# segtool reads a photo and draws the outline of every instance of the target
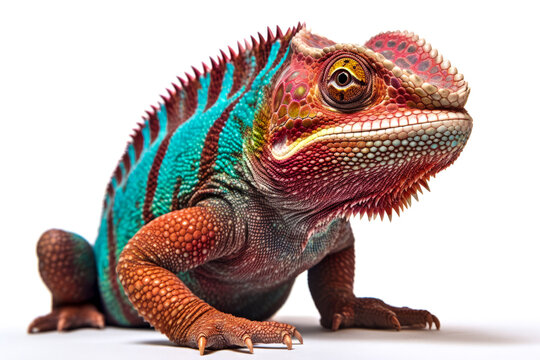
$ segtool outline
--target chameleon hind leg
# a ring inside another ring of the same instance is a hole
[[[28,333],[56,330],[60,331],[85,327],[104,327],[105,321],[103,314],[97,309],[98,299],[98,293],[96,277],[96,267],[92,248],[86,240],[75,234],[61,230],[53,229],[45,232],[40,238],[37,245],[37,251],[40,275],[52,294],[52,309],[50,313],[44,316],[37,317],[28,327]]]

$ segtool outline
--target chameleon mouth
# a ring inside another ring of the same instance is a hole
[[[394,118],[361,122],[349,125],[324,128],[306,137],[296,139],[291,144],[287,145],[287,138],[284,137],[272,146],[272,156],[279,161],[286,160],[308,146],[318,142],[347,141],[358,141],[361,146],[362,142],[372,148],[379,138],[379,147],[383,152],[396,147],[404,146],[412,150],[427,150],[426,143],[432,151],[439,148],[441,138],[445,137],[444,146],[455,147],[459,145],[464,145],[472,128],[472,118],[465,112],[459,112],[435,110],[418,113]],[[370,152],[363,149],[358,149],[366,154]]]

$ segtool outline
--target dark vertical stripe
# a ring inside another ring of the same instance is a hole
[[[206,136],[202,151],[199,168],[198,177],[199,181],[196,187],[197,188],[209,177],[213,170],[213,167],[217,158],[218,153],[219,139],[221,133],[228,119],[231,112],[242,97],[240,96],[230,104],[227,107],[210,128]],[[195,193],[197,189],[192,192]]]
[[[135,152],[135,158],[137,161],[140,157],[143,149],[144,143],[144,137],[142,131],[144,125],[141,125],[139,129],[136,132],[133,138],[133,144]]]
[[[182,178],[183,177],[179,176],[173,190],[171,205],[171,211],[179,210],[181,202],[177,195],[179,195],[182,183]]]
[[[148,113],[148,120],[150,131],[150,143],[153,143],[154,141],[157,137],[160,131],[160,126],[159,121],[157,116],[157,112],[158,110],[154,107],[152,107],[153,111],[150,113]]]
[[[221,61],[217,64],[212,58],[212,69],[210,73],[210,85],[208,90],[207,103],[205,111],[213,106],[217,100],[221,91],[222,87],[222,82],[224,77],[225,71],[225,64]]]
[[[240,49],[239,54],[233,57],[232,61],[234,66],[233,80],[233,84],[230,91],[228,95],[229,98],[239,90],[243,86],[248,74],[248,65],[246,61],[247,56],[246,55],[246,51],[239,45]]]
[[[107,193],[112,200],[112,198],[115,192],[113,186],[112,182],[110,182],[107,187],[106,193]]]
[[[270,51],[269,43],[265,42],[261,42],[258,46],[254,46],[253,50],[252,50],[256,59],[256,65],[255,74],[259,74],[262,69],[266,66],[268,59],[268,58]],[[252,40],[255,45],[256,41],[252,36]]]
[[[182,117],[181,122],[182,122],[190,118],[194,113],[197,107],[198,103],[198,90],[201,86],[198,78],[194,78],[187,73],[188,81],[181,80],[183,89],[184,89],[184,94],[182,106]]]
[[[174,92],[170,92],[168,101],[165,102],[165,105],[167,113],[167,133],[173,133],[178,127],[182,121],[180,105],[182,95],[180,87],[173,83],[174,88]]]
[[[122,172],[120,167],[118,166],[115,170],[113,175],[115,179],[117,184],[120,184],[122,180]]]
[[[129,174],[131,166],[131,162],[130,159],[129,154],[126,149],[126,151],[124,153],[121,161],[122,161],[124,165],[126,177],[128,173]]]
[[[287,40],[287,41],[282,40],[281,42],[281,46],[279,50],[273,65],[274,66],[279,63],[289,48],[290,43],[291,42]]]
[[[152,211],[152,205],[155,193],[157,186],[158,177],[161,165],[169,144],[172,133],[170,133],[163,139],[157,151],[148,176],[144,202],[143,209],[143,219],[145,224],[149,222],[155,218],[155,217]]]
[[[112,210],[113,206],[111,204],[111,208],[108,210],[107,219],[107,239],[109,263],[109,279],[114,297],[120,305],[121,311],[125,318],[133,325],[141,324],[141,320],[134,312],[130,305],[126,304],[123,300],[119,282],[117,278],[116,267],[117,262],[116,255],[117,245],[112,216],[113,212]]]

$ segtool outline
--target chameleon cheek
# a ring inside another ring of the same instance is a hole
[[[307,74],[305,70],[298,70],[290,67],[281,77],[272,96],[272,110],[273,114],[277,115],[278,123],[280,124],[286,121],[286,116],[293,119],[299,117],[301,108],[307,106],[310,88],[308,84]]]
[[[271,121],[270,130],[272,142],[279,147],[288,144],[306,133],[310,133],[317,122],[316,118],[318,114],[314,101],[314,90],[310,85],[307,72],[303,69],[296,67],[291,67],[284,73],[278,81],[276,88],[272,95],[271,104]]]

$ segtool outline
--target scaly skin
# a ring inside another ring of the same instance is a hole
[[[427,311],[390,306],[375,298],[357,298],[353,292],[354,268],[354,238],[347,219],[353,214],[391,217],[393,210],[399,214],[431,176],[450,165],[458,157],[472,129],[472,120],[463,107],[470,91],[462,75],[423,40],[408,32],[381,33],[368,41],[366,45],[338,44],[298,27],[285,33],[269,34],[221,57],[180,83],[148,117],[134,135],[107,189],[99,234],[92,257],[81,237],[57,229],[45,233],[38,246],[40,271],[53,296],[53,312],[32,322],[30,332],[89,326],[103,327],[103,314],[108,324],[124,326],[153,326],[178,344],[203,349],[246,345],[252,352],[254,343],[284,342],[290,350],[293,337],[302,338],[292,325],[266,321],[285,301],[297,275],[309,269],[309,286],[324,327],[335,330],[345,327],[391,328],[440,325],[436,316]]]

